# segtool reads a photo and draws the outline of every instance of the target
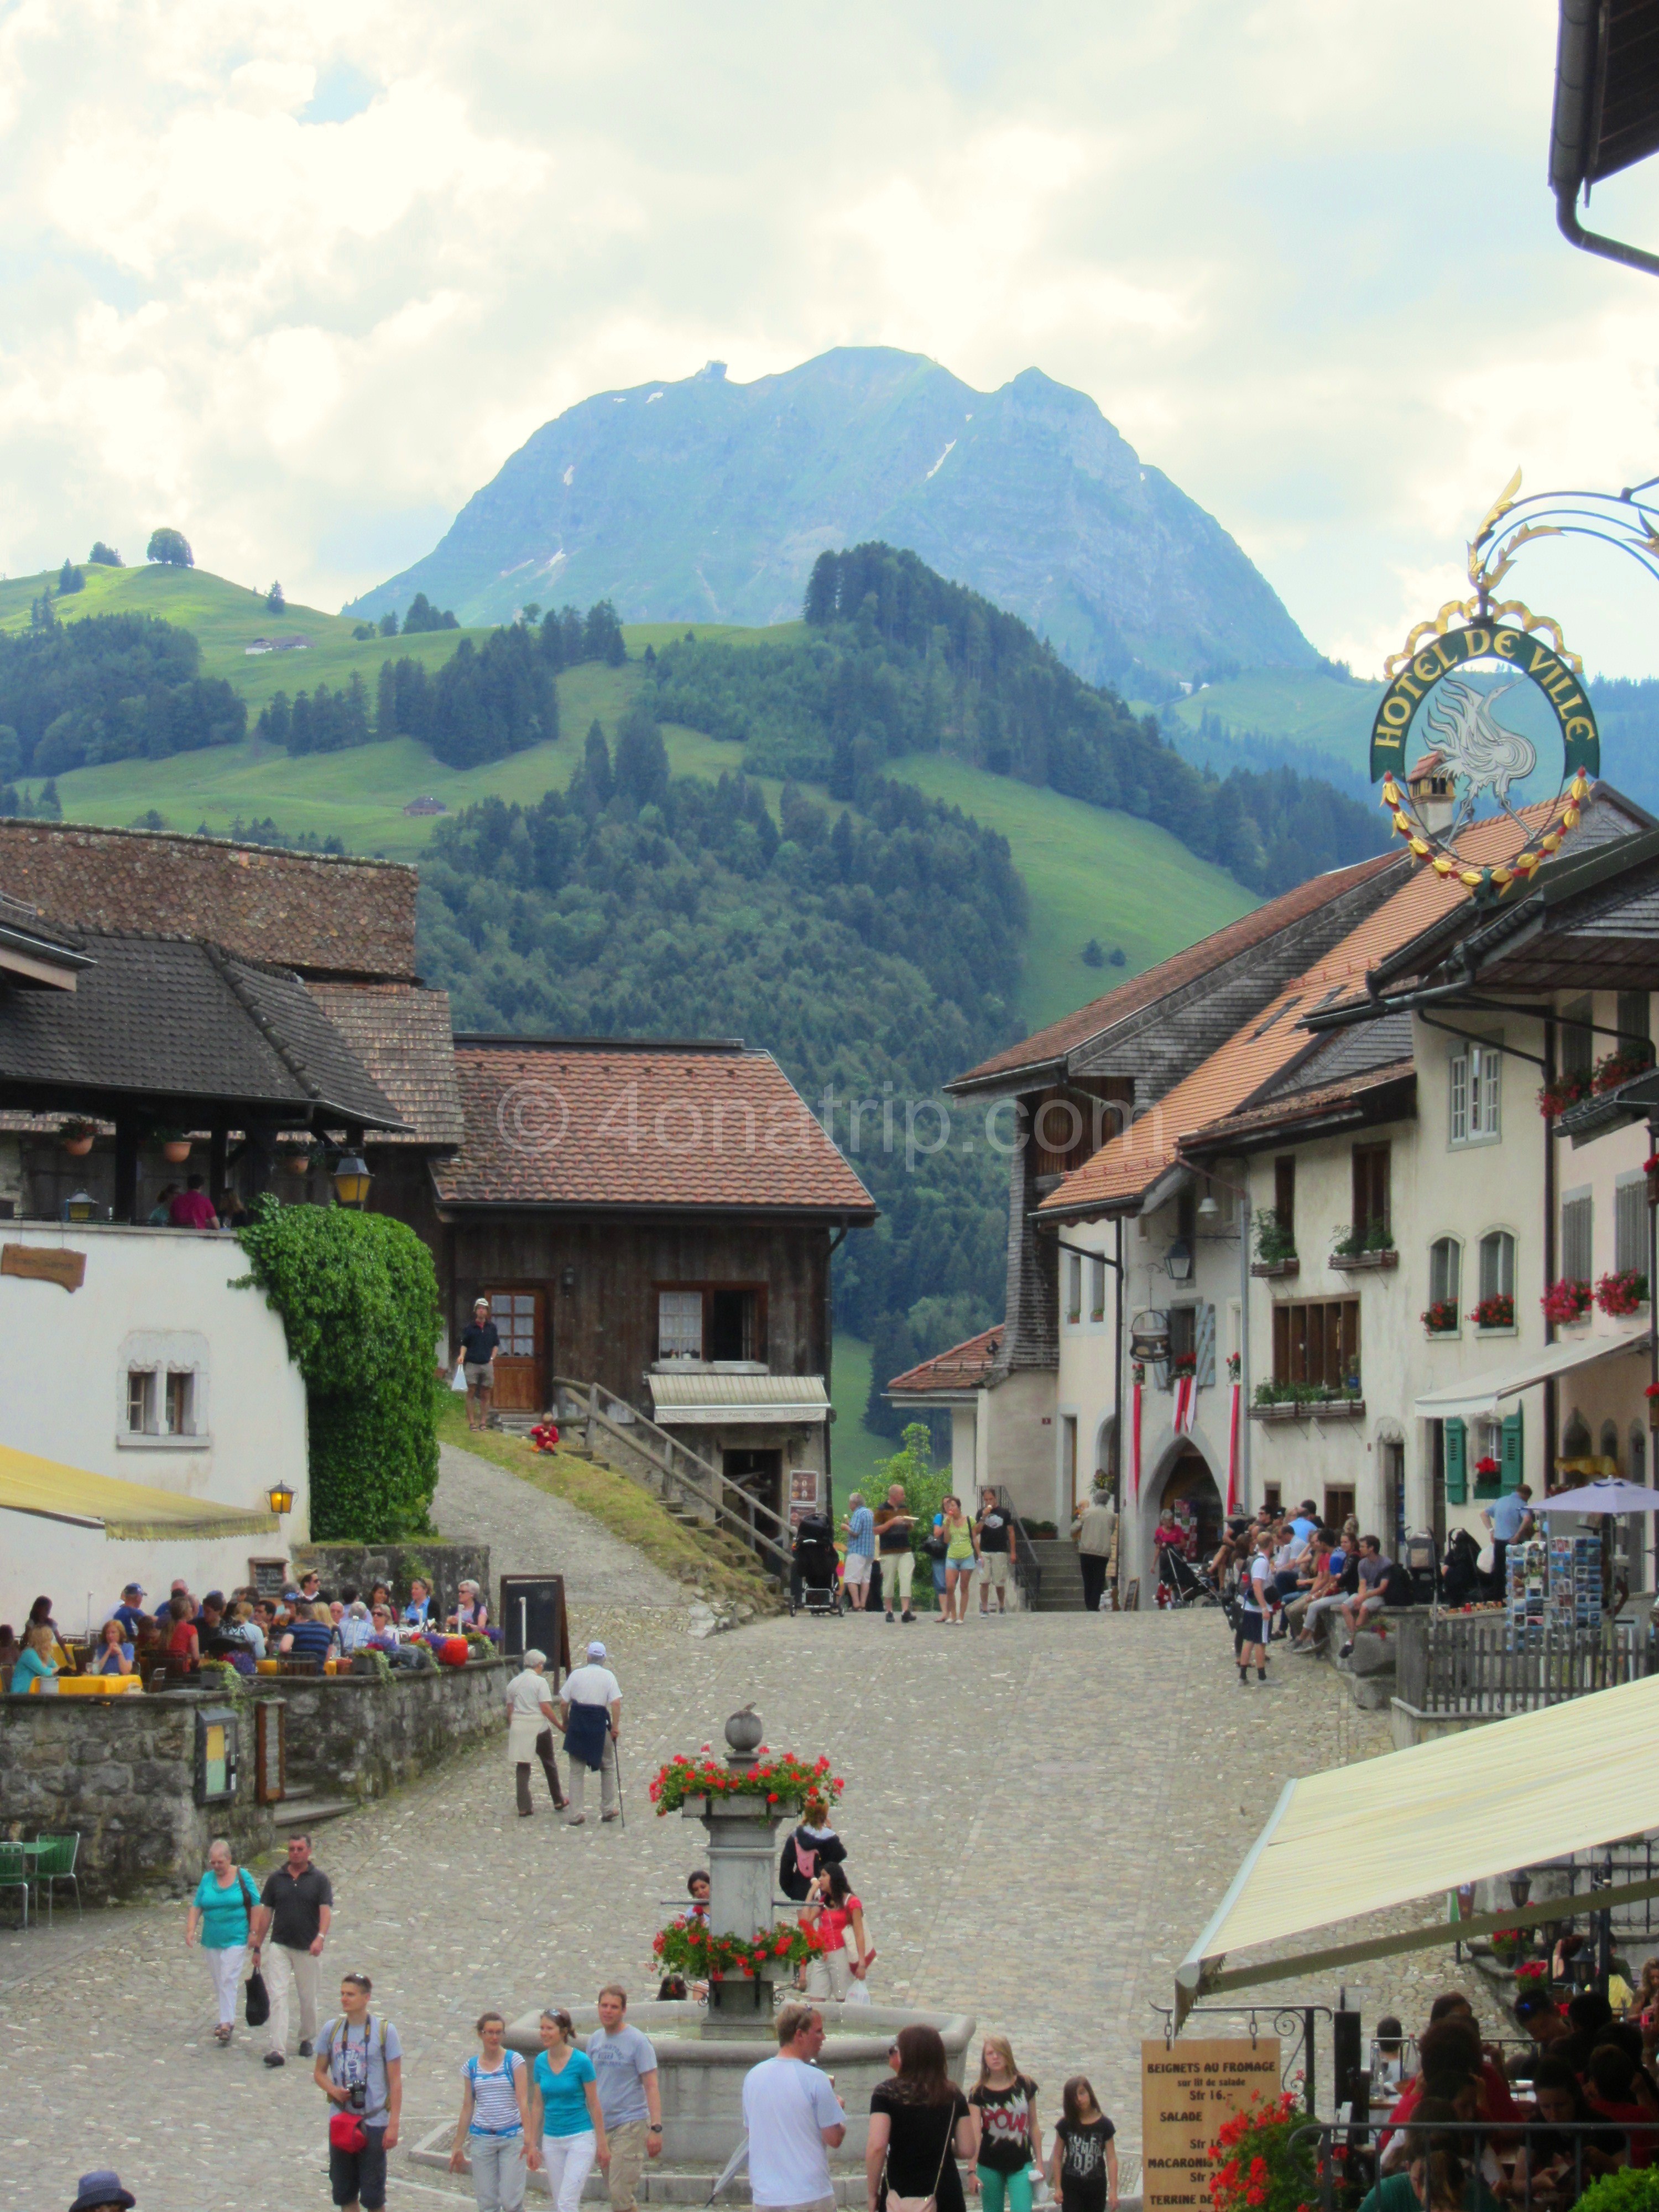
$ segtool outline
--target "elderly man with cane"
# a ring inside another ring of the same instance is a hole
[[[569,1764],[568,1825],[583,1825],[586,1777],[589,1770],[599,1770],[601,1778],[601,1821],[611,1822],[621,1815],[617,1745],[620,1729],[621,1690],[616,1677],[607,1666],[605,1645],[595,1640],[586,1646],[586,1663],[567,1676],[561,1691],[561,1711]]]
[[[555,1757],[554,1732],[556,1723],[551,1689],[544,1679],[546,1656],[538,1649],[528,1649],[523,1655],[523,1670],[509,1683],[506,1694],[509,1718],[508,1755],[515,1767],[517,1809],[521,1818],[532,1815],[530,1781],[532,1759],[540,1759],[556,1811],[564,1809],[567,1801],[561,1787]]]

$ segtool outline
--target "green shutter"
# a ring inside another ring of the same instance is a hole
[[[1445,1492],[1448,1504],[1460,1505],[1466,1504],[1468,1492],[1468,1463],[1467,1425],[1462,1418],[1446,1419],[1443,1425]]]
[[[1524,1478],[1523,1443],[1523,1414],[1519,1406],[1502,1420],[1501,1466],[1501,1488],[1505,1493],[1517,1490]]]

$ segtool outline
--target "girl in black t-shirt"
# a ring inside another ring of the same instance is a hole
[[[895,2042],[896,2075],[872,2091],[866,2161],[868,2212],[882,2212],[890,2196],[935,2199],[936,2212],[965,2212],[965,2201],[956,2158],[974,2159],[977,2131],[965,2096],[947,2076],[945,2048],[937,2029],[916,2023],[900,2030]]]
[[[1008,2039],[994,2033],[984,2038],[979,2080],[969,2100],[977,2112],[981,2136],[976,2165],[984,2212],[1032,2212],[1031,2166],[1042,2164],[1040,2130],[1036,2110],[1036,2082],[1019,2072]]]
[[[1057,2124],[1051,2162],[1051,2183],[1065,2212],[1116,2212],[1118,2203],[1118,2170],[1114,2124],[1102,2112],[1087,2078],[1075,2075],[1065,2083],[1062,2094],[1064,2117]]]

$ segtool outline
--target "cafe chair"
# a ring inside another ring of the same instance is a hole
[[[82,1911],[76,1868],[80,1836],[78,1832],[65,1835],[43,1836],[36,1839],[42,1847],[36,1856],[35,1870],[37,1916],[40,1886],[45,1885],[50,1928],[52,1923],[54,1884],[67,1881],[72,1887],[78,1916]]]
[[[0,1841],[0,1893],[9,1888],[21,1891],[23,1902],[22,1928],[27,1928],[30,1891],[33,1878],[29,1855],[20,1843]]]

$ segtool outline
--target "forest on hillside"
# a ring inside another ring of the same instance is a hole
[[[156,758],[240,739],[246,734],[246,709],[226,681],[200,677],[200,647],[193,634],[147,615],[106,615],[62,624],[55,618],[50,597],[36,602],[33,625],[23,635],[0,634],[0,775],[9,779],[24,772],[51,777],[82,766],[136,757]]]

